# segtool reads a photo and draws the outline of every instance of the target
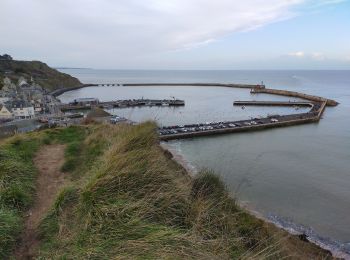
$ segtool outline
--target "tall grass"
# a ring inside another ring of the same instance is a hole
[[[32,162],[32,157],[37,150],[40,144],[36,139],[16,137],[0,147],[0,257],[3,258],[7,256],[11,250],[22,227],[22,222],[21,213],[28,209],[33,200],[33,195],[35,191],[34,182],[37,173]]]
[[[71,178],[70,186],[63,189],[40,225],[41,245],[39,259],[227,259],[278,259],[288,257],[322,259],[328,255],[307,245],[300,251],[300,243],[287,237],[241,209],[230,196],[221,180],[211,171],[202,171],[192,179],[183,168],[169,158],[159,146],[154,123],[148,122],[137,126],[121,125],[96,125],[44,131],[39,137],[24,139],[13,139],[1,148],[0,156],[5,159],[5,175],[1,173],[0,242],[0,256],[5,258],[13,245],[21,229],[22,213],[31,203],[34,190],[33,184],[36,172],[32,164],[32,158],[39,145],[58,142],[68,144],[65,152],[66,162],[70,161],[71,165],[66,166]],[[19,193],[6,191],[12,184],[19,186]]]
[[[19,135],[8,139],[2,142],[0,146],[0,258],[5,259],[9,256],[23,227],[24,215],[31,205],[32,205],[35,193],[35,183],[37,171],[33,163],[33,158],[35,154],[42,145],[53,143],[81,143],[85,137],[85,132],[84,128],[78,127],[71,127],[71,128],[48,130],[41,132],[32,133],[24,135]],[[70,150],[68,154],[72,156],[77,155]]]
[[[149,122],[136,126],[96,126],[84,142],[85,148],[94,147],[100,148],[88,172],[81,164],[75,171],[85,171],[81,175],[84,181],[75,182],[74,193],[76,197],[69,204],[60,206],[60,211],[55,210],[55,205],[45,221],[54,229],[43,226],[42,233],[46,239],[41,251],[41,257],[89,259],[93,258],[104,259],[135,259],[194,258],[198,259],[277,258],[288,256],[290,252],[280,248],[280,236],[272,235],[260,220],[253,217],[237,206],[235,202],[229,195],[224,185],[216,175],[208,171],[202,172],[191,179],[180,166],[168,159],[158,145],[157,137],[154,130],[156,125]],[[64,200],[59,196],[58,201]]]

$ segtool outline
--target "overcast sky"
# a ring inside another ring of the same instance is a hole
[[[343,0],[182,0],[0,0],[0,53],[8,53],[17,59],[41,60],[53,66],[125,69],[350,69],[350,1]]]

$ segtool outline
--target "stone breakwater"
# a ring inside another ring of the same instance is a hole
[[[251,92],[252,94],[257,93],[261,93],[277,95],[285,96],[294,97],[300,98],[316,102],[322,102],[326,101],[328,107],[329,106],[337,106],[339,103],[334,100],[329,99],[313,95],[306,94],[298,92],[292,91],[282,90],[276,89],[272,89],[261,87],[254,87],[256,88],[252,88]]]

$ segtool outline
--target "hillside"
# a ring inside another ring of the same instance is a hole
[[[218,177],[210,172],[204,171],[193,177],[172,159],[169,153],[160,148],[154,123],[149,122],[137,126],[123,125],[94,125],[54,129],[17,136],[4,141],[0,146],[0,258],[6,258],[25,242],[18,239],[23,231],[25,217],[35,201],[35,195],[40,196],[41,192],[35,190],[43,183],[34,185],[39,173],[33,161],[38,163],[37,154],[44,154],[45,161],[50,159],[50,153],[55,147],[65,145],[64,162],[61,169],[65,179],[64,185],[47,212],[37,229],[38,249],[36,253],[39,259],[209,259],[279,259],[283,258],[300,259],[332,259],[329,254],[310,243],[302,241],[254,217],[239,207],[231,197]],[[52,156],[59,161],[58,154]]]
[[[82,85],[82,84],[78,79],[49,67],[48,65],[42,62],[38,61],[26,61],[8,60],[0,59],[0,81],[2,85],[2,80],[5,75],[11,79],[16,81],[21,75],[29,81],[33,77],[34,81],[39,84],[46,89],[50,91],[62,88],[72,87],[76,87]],[[0,84],[0,89],[2,87]]]

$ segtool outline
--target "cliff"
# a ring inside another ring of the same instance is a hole
[[[76,78],[64,73],[58,71],[50,67],[46,64],[42,62],[38,61],[22,61],[6,59],[0,59],[0,79],[1,83],[0,88],[2,87],[2,79],[6,76],[15,82],[21,76],[29,81],[32,77],[36,83],[40,84],[41,86],[49,91],[52,91],[57,89],[66,88],[77,87],[83,84]]]

